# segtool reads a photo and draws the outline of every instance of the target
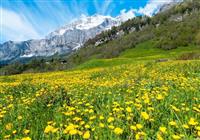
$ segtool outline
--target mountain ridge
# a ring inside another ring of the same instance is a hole
[[[0,44],[0,64],[7,63],[15,61],[18,61],[19,59],[42,56],[47,56],[45,57],[51,56],[58,53],[59,54],[70,53],[80,48],[86,42],[102,32],[110,29],[115,26],[119,26],[122,23],[134,17],[135,17],[135,10],[133,9],[128,11],[122,10],[120,15],[116,16],[117,17],[105,16],[96,14],[91,16],[87,16],[83,15],[78,19],[69,24],[63,26],[50,33],[47,35],[42,39],[32,39],[30,40],[17,42],[13,41],[9,41],[2,44]]]
[[[69,53],[79,48],[89,39],[95,37],[95,36],[103,31],[110,29],[114,26],[119,26],[124,20],[120,19],[118,15],[116,18],[114,18],[110,16],[105,16],[96,14],[92,16],[82,16],[80,19],[76,20],[70,24],[68,24],[50,33],[43,39],[20,41],[14,42],[16,41],[9,41],[2,44],[0,44],[0,61],[11,61],[16,60],[20,58],[23,58],[37,56],[51,56],[57,53],[59,54],[68,53]],[[128,18],[132,18],[134,17],[130,17]]]

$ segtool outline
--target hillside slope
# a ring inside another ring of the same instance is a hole
[[[140,139],[171,139],[175,140],[180,139],[194,140],[200,137],[200,132],[199,128],[200,118],[199,116],[200,110],[199,102],[200,98],[200,60],[180,60],[165,62],[142,61],[149,60],[149,56],[145,57],[135,63],[133,58],[123,63],[122,59],[131,57],[136,58],[137,53],[133,54],[129,51],[122,54],[119,61],[109,59],[96,61],[83,66],[79,70],[55,72],[13,75],[11,76],[0,76],[0,139],[36,139],[43,140],[62,139],[67,140],[88,139],[111,140]],[[111,64],[113,66],[104,67]]]
[[[77,52],[70,56],[68,59],[69,64],[79,64],[85,61],[95,58],[111,58],[119,56],[123,51],[130,48],[134,48],[136,45],[144,42],[150,40],[154,42],[154,48],[160,48],[164,50],[168,50],[175,49],[179,47],[188,47],[192,45],[199,46],[200,35],[200,4],[197,0],[197,4],[194,2],[185,2],[157,15],[152,18],[144,17],[139,17],[128,21],[118,28],[112,30],[101,34],[92,40],[90,40],[86,43],[86,47],[81,49]],[[119,37],[118,38],[117,34],[122,32],[125,34]],[[101,45],[95,45],[95,42],[100,42],[98,41],[102,41]]]

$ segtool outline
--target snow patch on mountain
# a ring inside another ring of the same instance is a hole
[[[94,28],[96,26],[100,25],[101,24],[107,19],[116,20],[110,16],[95,15],[90,17],[84,16],[82,16],[81,19],[74,23],[76,29],[85,30],[89,30],[87,29]]]
[[[75,21],[70,24],[64,26],[60,28],[55,31],[50,33],[46,38],[52,38],[54,36],[60,36],[64,35],[64,33],[70,30],[88,30],[92,28],[96,27],[100,25],[107,20],[108,20],[120,23],[122,21],[116,21],[118,20],[110,16],[105,16],[96,14],[92,16],[88,16],[82,15],[79,19]],[[110,27],[108,24],[107,26],[109,27],[105,27],[105,31],[107,29],[110,29]],[[116,25],[118,25],[117,23]],[[112,26],[114,25],[110,25]]]
[[[96,14],[92,16],[81,15],[80,19],[76,20],[70,24],[64,26],[60,28],[46,36],[48,39],[53,37],[54,36],[60,36],[64,35],[67,31],[72,30],[87,30],[100,26],[104,28],[103,30],[107,30],[112,28],[112,26],[118,26],[123,22],[128,21],[126,20],[131,19],[135,17],[135,13],[136,11],[132,9],[126,12],[125,8],[124,10],[121,10],[120,15],[114,18],[114,17],[109,16],[105,16]]]

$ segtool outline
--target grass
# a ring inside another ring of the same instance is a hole
[[[129,49],[120,54],[120,56],[116,58],[108,59],[92,59],[82,64],[75,68],[76,69],[86,69],[102,67],[111,67],[119,65],[128,64],[134,64],[150,62],[155,61],[160,59],[164,59],[175,60],[186,53],[200,53],[200,46],[191,45],[191,46],[184,47],[180,47],[176,49],[169,50],[165,50],[161,49],[155,47],[155,42],[153,41],[147,41],[136,46],[135,48]]]
[[[153,47],[153,42],[146,42],[134,48],[126,51],[117,58],[113,59],[95,59],[83,64],[76,69],[71,71],[66,71],[31,74],[25,74],[9,76],[0,76],[0,139],[45,140],[64,139],[68,140],[75,139],[107,139],[111,140],[130,139],[184,139],[191,140],[200,138],[200,60],[175,60],[180,55],[189,52],[199,52],[198,48],[195,46],[168,51],[161,50]],[[157,63],[155,60],[163,58],[171,59],[167,62]]]
[[[187,52],[200,52],[200,46],[190,45],[192,46],[182,47],[178,47],[177,49],[167,50],[160,49],[155,47],[155,43],[152,41],[149,41],[142,43],[137,46],[135,47],[137,48],[129,49],[127,50],[120,55],[120,57],[125,58],[133,58],[139,60],[150,60],[154,59],[166,58],[173,59],[182,54]]]

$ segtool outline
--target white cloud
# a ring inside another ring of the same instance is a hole
[[[145,7],[142,8],[141,6],[137,12],[140,14],[144,15],[151,16],[158,11],[158,10],[162,5],[171,3],[172,2],[177,2],[182,0],[149,0]]]
[[[1,19],[0,23],[1,29],[1,38],[3,38],[15,41],[20,41],[29,39],[34,38],[38,38],[40,37],[39,33],[35,30],[31,23],[22,15],[16,13],[12,11],[2,8],[0,8],[1,14]]]
[[[125,21],[129,19],[133,18],[137,15],[135,15],[136,10],[132,9],[126,12],[126,9],[124,9],[120,11],[120,15],[117,17],[119,18],[123,21]]]

